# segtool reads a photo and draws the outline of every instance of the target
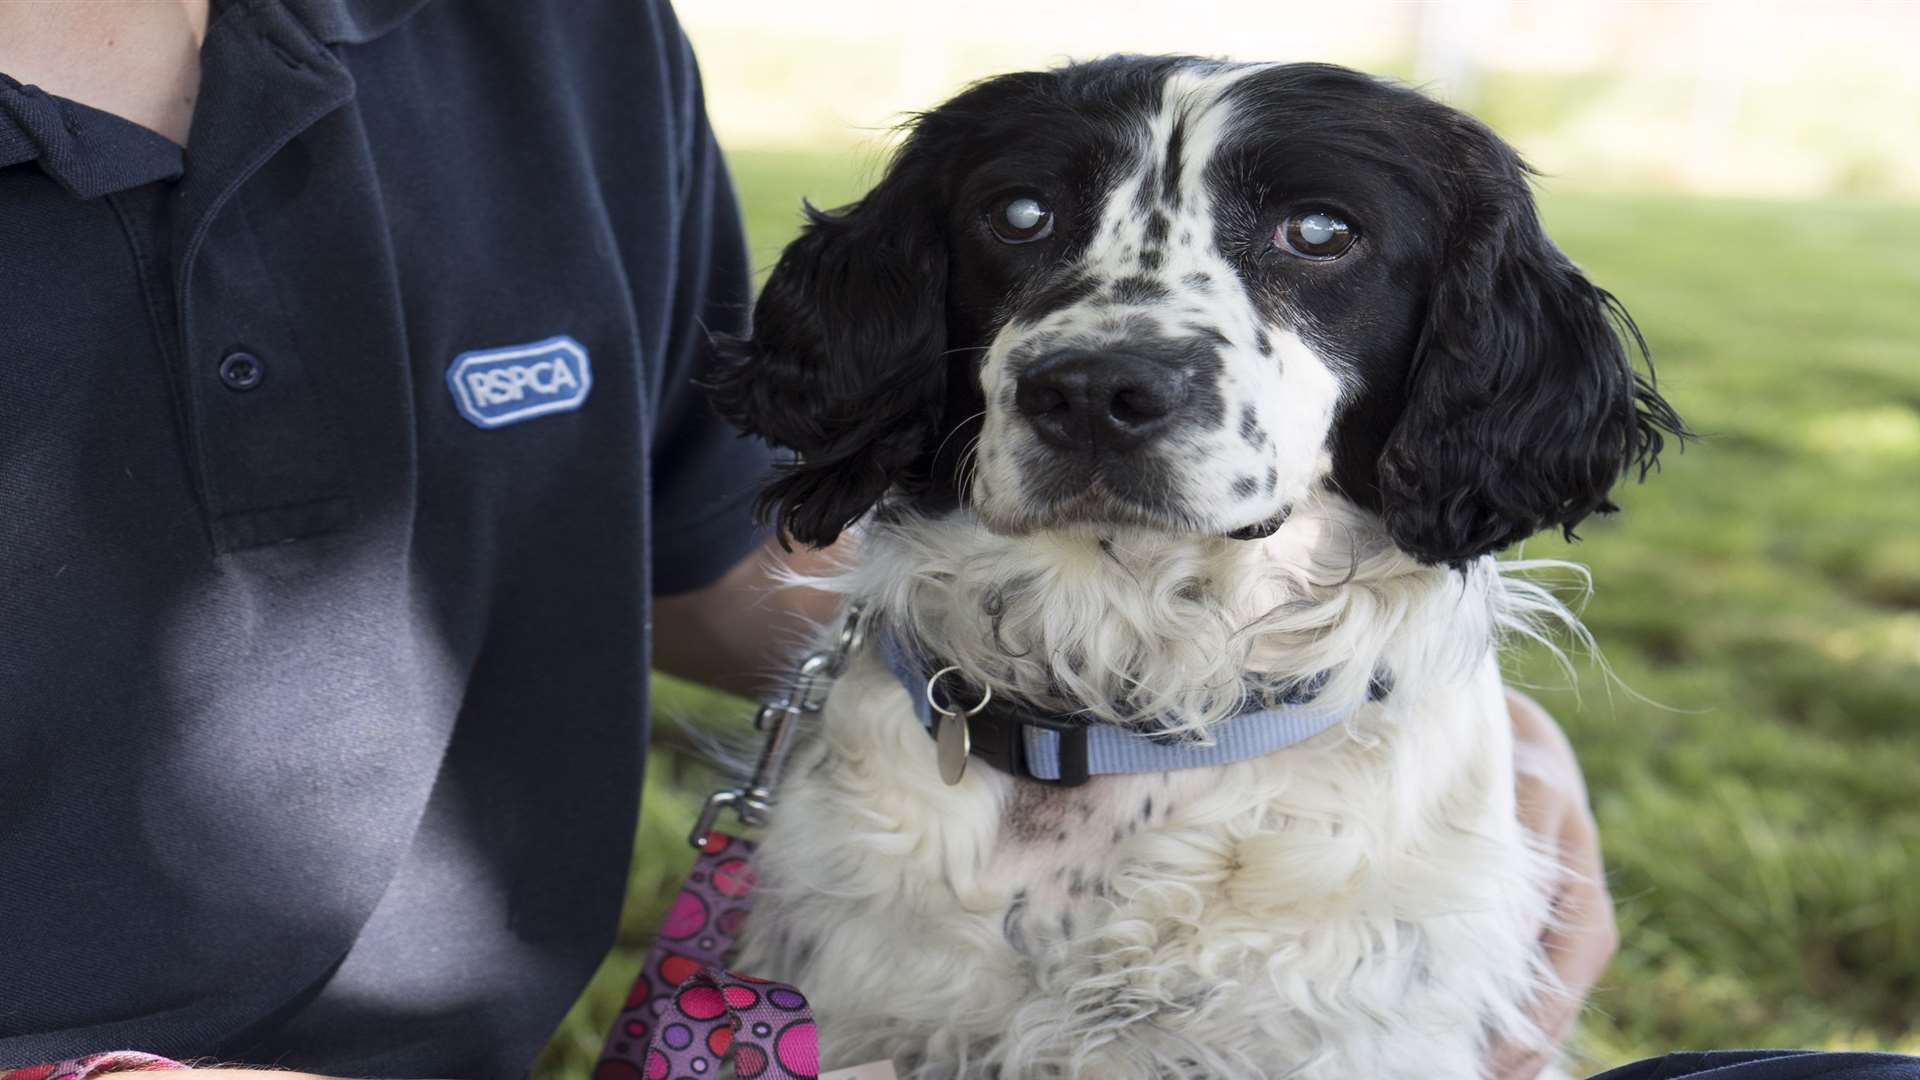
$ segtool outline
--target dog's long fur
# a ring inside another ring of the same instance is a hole
[[[767,283],[751,338],[730,344],[715,400],[742,427],[800,452],[768,500],[795,538],[821,544],[863,519],[856,566],[827,584],[866,604],[872,623],[1001,697],[1169,738],[1202,738],[1254,695],[1322,677],[1321,698],[1352,709],[1348,723],[1283,752],[1225,767],[1103,778],[1063,791],[972,765],[958,786],[943,786],[905,690],[869,648],[856,658],[797,751],[758,868],[761,888],[739,966],[802,985],[817,1005],[828,1066],[888,1057],[912,1077],[1479,1077],[1494,1039],[1532,1040],[1525,1010],[1553,981],[1537,945],[1556,871],[1519,828],[1496,652],[1504,638],[1579,625],[1549,594],[1489,557],[1511,540],[1611,508],[1606,492],[1625,470],[1647,467],[1678,420],[1631,364],[1611,321],[1625,316],[1541,235],[1518,158],[1481,126],[1417,95],[1337,68],[1230,65],[1179,58],[1123,58],[992,80],[919,119],[889,175],[861,204],[814,219]],[[1023,388],[1065,350],[1178,373],[1166,432],[1138,445],[1044,437]],[[1309,205],[1361,218],[1357,255],[1300,263],[1255,242]],[[1053,207],[1059,234],[1010,247],[989,220],[1010,191],[997,166]]]

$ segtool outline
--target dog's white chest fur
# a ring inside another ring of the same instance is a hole
[[[904,1074],[925,1077],[1478,1077],[1490,1038],[1523,1030],[1522,1010],[1546,977],[1534,942],[1547,909],[1548,864],[1530,849],[1514,817],[1511,738],[1491,652],[1440,680],[1422,668],[1419,643],[1384,640],[1375,653],[1396,667],[1396,690],[1347,724],[1280,753],[1225,767],[1101,778],[1066,790],[1013,779],[974,760],[960,785],[945,787],[903,687],[868,653],[835,686],[817,732],[798,750],[759,861],[760,894],[738,964],[743,971],[796,982],[816,1004],[828,1067],[890,1057]],[[1389,636],[1490,632],[1486,612],[1442,623],[1415,602]]]

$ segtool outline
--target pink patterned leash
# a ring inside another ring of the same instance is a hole
[[[123,1050],[97,1053],[50,1064],[42,1064],[11,1069],[0,1067],[0,1080],[86,1080],[109,1073],[160,1070],[184,1070],[190,1067],[166,1057],[140,1052]]]
[[[736,1077],[801,1080],[818,1076],[818,1034],[805,997],[794,987],[731,973],[723,965],[748,917],[754,880],[749,861],[755,845],[713,829],[721,812],[732,811],[746,826],[764,825],[773,806],[774,794],[796,727],[819,712],[831,682],[840,675],[863,640],[864,619],[861,604],[850,604],[835,635],[799,664],[783,698],[761,706],[753,723],[766,737],[752,777],[742,786],[714,792],[706,801],[688,838],[698,855],[606,1041],[593,1080],[706,1080],[731,1051]]]
[[[751,904],[753,843],[715,831],[709,832],[607,1040],[593,1080],[702,1080],[719,1075],[719,1066],[731,1050],[736,1077],[773,1080],[807,1080],[818,1075],[818,1039],[812,1015],[804,996],[793,987],[728,972],[722,965],[744,925]]]

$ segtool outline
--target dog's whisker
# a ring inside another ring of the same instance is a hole
[[[933,457],[936,462],[948,443],[961,431],[965,429],[972,421],[984,418],[987,414],[984,409],[974,413],[958,422],[941,441],[934,451]],[[974,438],[977,442],[978,435]]]

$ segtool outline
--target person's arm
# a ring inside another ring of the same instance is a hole
[[[748,697],[766,692],[788,668],[810,627],[833,619],[841,601],[837,595],[813,589],[781,587],[780,579],[784,570],[812,576],[831,572],[843,558],[847,540],[821,551],[800,547],[789,553],[771,539],[712,584],[694,591],[658,598],[654,613],[654,667],[672,675]]]
[[[1541,942],[1563,985],[1563,992],[1544,995],[1534,1008],[1533,1020],[1557,1048],[1571,1033],[1587,997],[1611,961],[1620,943],[1613,906],[1607,889],[1596,820],[1590,808],[1585,780],[1570,742],[1552,718],[1536,701],[1509,689],[1506,697],[1514,731],[1518,815],[1526,828],[1551,843],[1565,871],[1558,884],[1551,923],[1542,930]],[[1509,1044],[1495,1050],[1493,1075],[1500,1080],[1533,1080],[1550,1060],[1547,1052]]]

